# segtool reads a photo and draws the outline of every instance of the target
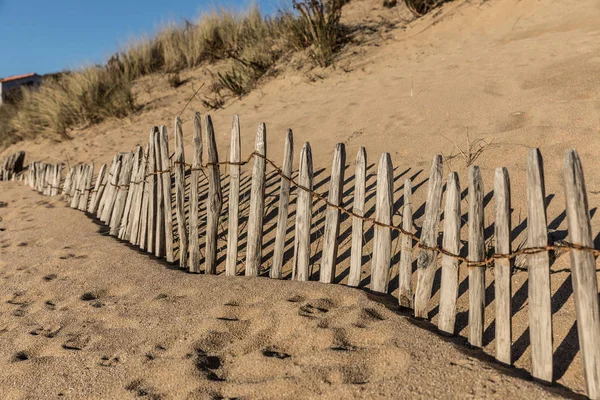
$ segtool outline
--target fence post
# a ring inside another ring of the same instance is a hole
[[[277,226],[275,245],[274,250],[273,261],[270,272],[270,277],[274,279],[282,279],[283,260],[285,249],[285,241],[287,229],[288,212],[290,192],[290,182],[286,177],[291,179],[293,160],[293,134],[291,129],[287,129],[284,150],[284,156],[282,172],[284,176],[280,179],[280,187],[279,204]]]
[[[494,267],[496,314],[495,318],[496,328],[496,360],[508,365],[512,363],[511,347],[512,343],[512,321],[511,317],[512,287],[511,283],[512,259],[504,258],[496,258]],[[494,188],[495,210],[495,217],[494,230],[496,254],[511,254],[511,222],[510,215],[511,211],[510,182],[507,168],[497,168],[495,174]]]
[[[230,148],[230,154],[229,161],[232,163],[229,168],[230,174],[229,197],[228,224],[227,254],[226,263],[226,276],[235,276],[237,267],[239,228],[239,211],[240,171],[241,168],[239,164],[241,160],[240,126],[238,114],[233,116]]]
[[[173,210],[172,205],[171,177],[168,141],[168,134],[166,126],[161,126],[160,143],[161,167],[162,171],[161,175],[162,179],[163,203],[162,204],[164,216],[164,238],[165,254],[167,262],[174,262],[173,237],[173,219],[172,214]]]
[[[353,213],[357,215],[352,217],[352,240],[351,251],[350,270],[348,280],[348,286],[357,287],[360,283],[362,264],[363,249],[364,223],[362,217],[364,216],[366,183],[366,174],[367,156],[365,147],[360,147],[356,156],[355,169],[355,181],[353,207]]]
[[[154,253],[155,214],[156,216],[156,189],[157,175],[156,160],[154,146],[154,138],[158,128],[154,126],[149,133],[147,149],[148,154],[147,159],[148,162],[147,167],[146,189],[143,193],[141,222],[140,231],[140,248],[150,253]]]
[[[391,228],[375,225],[374,229],[373,250],[371,273],[371,291],[382,293],[387,293],[390,272],[391,256]],[[376,203],[375,220],[380,223],[388,225],[392,224],[393,208],[393,170],[390,153],[383,153],[380,159],[377,177],[377,186]]]
[[[113,175],[110,180],[105,203],[102,212],[102,217],[100,218],[102,222],[107,223],[109,222],[111,217],[116,197],[116,192],[120,174],[123,161],[124,163],[123,157],[119,154],[114,170]]]
[[[442,158],[440,155],[436,155],[433,160],[428,186],[428,193],[425,211],[425,218],[422,229],[420,241],[420,245],[428,247],[434,247],[437,245],[438,229],[440,215],[442,192],[442,169],[443,171]],[[431,296],[433,281],[435,275],[437,260],[437,251],[426,249],[421,249],[418,256],[417,265],[418,277],[414,303],[414,309],[415,317],[420,318],[428,318],[428,303]]]
[[[346,157],[345,147],[343,143],[338,143],[335,148],[333,158],[328,197],[328,202],[333,205],[327,207],[325,219],[322,259],[320,271],[320,282],[325,283],[333,283],[335,277],[338,248],[338,241],[340,221],[340,210],[334,206],[338,206],[342,205],[343,195],[344,173]]]
[[[401,245],[401,250],[399,266],[399,293],[398,297],[400,306],[407,308],[413,308],[414,304],[412,285],[412,236],[403,233],[400,235]],[[412,204],[412,185],[410,179],[406,179],[404,183],[404,197],[402,217],[402,229],[407,232],[412,232],[413,213]]]
[[[313,176],[312,155],[310,143],[306,142],[301,150],[297,194],[296,220],[295,229],[294,252],[292,279],[296,279],[299,281],[307,281],[309,277],[311,234],[312,208],[313,203],[311,190],[313,190]]]
[[[484,261],[485,253],[484,224],[484,208],[483,204],[484,190],[479,166],[471,166],[469,170],[469,213],[468,217],[469,223],[468,254],[469,261],[474,262]],[[484,317],[485,305],[485,267],[470,267],[469,272],[469,343],[473,346],[482,347],[483,343]]]
[[[264,158],[267,152],[266,145],[266,127],[264,123],[261,123],[258,128],[256,136],[255,154],[254,158],[249,215],[247,239],[247,248],[245,276],[259,276],[261,265],[264,210],[264,201],[266,162]]]
[[[155,206],[155,236],[154,253],[156,257],[163,257],[165,250],[165,219],[164,200],[165,198],[163,188],[164,179],[163,178],[169,166],[169,161],[163,168],[163,158],[161,154],[162,149],[161,144],[162,139],[161,135],[162,126],[155,132],[154,141],[154,147],[156,168],[157,172],[156,179],[156,191],[155,195],[156,199]]]
[[[103,193],[98,202],[98,206],[96,211],[96,215],[98,219],[102,219],[101,218],[104,212],[104,208],[108,198],[108,196],[112,187],[110,183],[114,174],[116,166],[120,156],[118,154],[113,157],[113,160],[108,171],[106,178],[105,177],[106,182]]]
[[[125,210],[125,205],[127,197],[128,197],[131,174],[133,166],[133,153],[129,153],[124,157],[124,161],[118,182],[119,186],[117,193],[113,212],[110,221],[110,235],[118,236],[121,227],[121,223]]]
[[[547,251],[528,255],[529,305],[529,323],[531,347],[532,375],[536,378],[551,383],[553,375],[553,358],[551,308],[550,276],[549,255]],[[543,166],[542,157],[538,149],[531,149],[529,152],[527,172],[528,180],[527,190],[528,210],[527,242],[528,246],[533,247],[545,248],[548,243]]]
[[[196,273],[200,273],[199,226],[199,184],[202,162],[202,142],[201,119],[200,115],[197,111],[194,115],[194,135],[193,139],[194,149],[194,154],[191,174],[190,193],[190,214],[189,237],[189,259],[188,264],[190,272]]]
[[[178,227],[179,243],[179,260],[180,268],[187,269],[188,247],[187,231],[185,209],[185,161],[182,124],[180,118],[176,116],[175,123],[175,166],[176,200],[176,215]]]
[[[104,181],[107,166],[103,163],[98,174],[94,188],[92,194],[89,206],[87,210],[90,213],[95,213],[97,209],[99,201],[102,195],[105,186]]]
[[[79,210],[84,211],[86,210],[88,205],[90,194],[94,171],[94,163],[92,163],[87,166],[83,190],[79,205]]]
[[[134,187],[134,192],[132,198],[131,211],[125,235],[126,239],[132,244],[136,246],[139,242],[139,234],[142,200],[147,160],[147,150],[142,150],[140,146],[139,161],[137,171],[133,181]]]
[[[218,163],[218,154],[212,121],[210,116],[206,114],[205,121],[207,152],[208,178],[209,182],[208,197],[206,202],[207,210],[206,239],[205,274],[216,274],[218,228],[218,223],[222,208],[222,192],[220,180],[220,169]]]
[[[126,202],[122,217],[118,235],[119,239],[125,240],[129,241],[130,236],[128,234],[131,230],[131,225],[133,217],[133,212],[132,208],[135,194],[137,190],[138,186],[136,183],[143,156],[143,152],[142,147],[138,145],[135,150],[132,162],[132,166],[130,176]]]
[[[440,301],[438,323],[438,329],[443,332],[450,334],[454,334],[455,327],[456,307],[459,280],[458,271],[458,259],[447,255],[442,255],[442,273],[440,293]],[[461,220],[461,209],[460,186],[459,178],[457,173],[451,173],[448,178],[446,193],[446,202],[444,215],[443,249],[454,254],[459,254]]]
[[[570,254],[574,296],[577,319],[577,327],[584,368],[585,378],[588,396],[592,399],[600,399],[600,314],[598,300],[597,280],[594,257],[592,252],[572,249]],[[581,162],[576,150],[570,150],[565,153],[564,164],[564,178],[569,237],[569,241],[577,246],[593,247],[592,233],[590,222],[587,195]]]

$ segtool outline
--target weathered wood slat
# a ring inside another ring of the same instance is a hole
[[[200,273],[200,241],[199,222],[200,224],[199,213],[200,209],[198,187],[200,183],[200,176],[202,164],[202,126],[199,112],[194,114],[194,158],[192,162],[192,172],[190,178],[190,219],[189,234],[190,240],[188,265],[191,272]]]
[[[129,191],[129,187],[133,165],[133,153],[130,153],[125,156],[119,179],[119,186],[112,215],[110,221],[110,235],[118,236],[121,227],[121,223],[125,209],[126,201]]]
[[[54,187],[52,192],[52,196],[55,196],[59,194],[60,184],[61,186],[61,178],[63,166],[62,164],[58,164],[56,169],[55,172]],[[22,173],[20,176],[23,177]]]
[[[130,243],[135,245],[139,244],[140,221],[142,210],[141,211],[142,203],[142,199],[144,188],[144,184],[147,162],[147,149],[141,151],[139,158],[139,162],[136,174],[133,181],[134,187],[134,192],[132,197],[131,212],[125,236]]]
[[[154,146],[154,137],[158,128],[153,127],[149,134],[147,148],[147,165],[146,169],[147,173],[145,189],[143,193],[142,204],[142,212],[140,226],[140,236],[139,240],[140,248],[150,253],[154,253],[154,242],[155,222],[156,208],[155,204],[156,194],[156,162]]]
[[[469,170],[469,218],[468,259],[472,262],[478,262],[483,260],[485,256],[484,221],[484,208],[483,204],[484,194],[483,182],[481,176],[479,166],[471,166]],[[473,267],[469,269],[469,333],[468,338],[470,345],[482,348],[483,342],[485,299],[485,267]]]
[[[162,148],[161,144],[162,140],[162,127],[155,132],[154,139],[154,145],[155,161],[157,173],[156,178],[155,205],[155,215],[154,220],[155,224],[154,247],[154,255],[157,257],[163,257],[165,254],[165,213],[164,208],[165,192],[163,189],[163,184],[166,183],[170,184],[170,172],[166,172],[169,165],[167,153],[167,161],[166,166],[163,165]],[[164,175],[168,175],[168,182],[165,182]]]
[[[205,141],[207,146],[208,180],[209,185],[208,192],[208,197],[206,202],[207,212],[206,237],[206,245],[205,264],[204,268],[205,274],[216,274],[218,227],[219,220],[222,209],[222,190],[220,180],[220,169],[218,164],[218,153],[212,120],[210,116],[206,114],[205,119]]]
[[[375,225],[374,229],[373,250],[371,273],[371,289],[373,292],[386,293],[388,288],[391,262],[391,228]],[[390,153],[383,153],[380,159],[377,178],[375,220],[380,223],[388,225],[392,224],[393,208],[393,170]]]
[[[291,129],[288,128],[285,141],[282,173],[285,176],[280,179],[280,187],[279,202],[276,237],[274,251],[273,260],[270,272],[270,277],[274,279],[282,279],[283,260],[285,249],[285,242],[287,229],[289,201],[290,195],[290,182],[286,177],[291,179],[293,160],[293,134]]]
[[[539,380],[551,382],[553,374],[553,357],[551,307],[550,272],[549,255],[547,251],[539,253],[528,255],[529,311],[529,324],[531,347],[532,375]],[[529,153],[527,171],[527,192],[528,210],[527,243],[529,247],[546,247],[548,243],[543,164],[541,155],[538,149],[531,149]]]
[[[91,185],[92,185],[93,176],[94,172],[94,162],[88,165],[85,177],[85,181],[82,194],[79,205],[78,210],[84,211],[87,209],[90,196],[90,193],[92,189]]]
[[[236,276],[238,252],[239,228],[240,174],[240,165],[235,164],[241,162],[241,145],[239,116],[234,114],[232,126],[229,161],[232,163],[229,168],[230,173],[229,196],[228,227],[227,249],[226,268],[225,272],[227,276]]]
[[[196,112],[194,116],[194,135],[193,139],[194,149],[194,154],[191,173],[190,194],[190,213],[189,236],[189,259],[188,261],[189,271],[193,273],[199,273],[201,260],[200,256],[199,229],[199,186],[202,162],[202,137],[201,118],[200,114]]]
[[[179,260],[180,268],[187,269],[188,253],[187,225],[186,221],[185,200],[185,161],[182,124],[180,118],[176,116],[175,123],[175,165],[176,205],[176,215],[178,227],[179,242]]]
[[[101,221],[105,223],[109,222],[111,217],[114,205],[116,198],[116,190],[118,185],[119,177],[121,170],[123,161],[123,157],[119,156],[115,165],[112,177],[110,177],[109,185],[107,188],[106,200],[103,207]]]
[[[400,247],[401,251],[399,265],[399,293],[398,297],[400,306],[407,308],[413,308],[414,304],[412,285],[412,236],[405,234],[401,234],[400,239],[401,243]],[[412,232],[413,217],[412,196],[412,185],[410,179],[406,179],[404,183],[404,198],[402,216],[402,229],[407,232]]]
[[[104,212],[104,208],[109,196],[111,188],[112,187],[110,183],[114,174],[117,162],[120,159],[118,154],[114,156],[109,169],[108,169],[105,180],[106,180],[106,183],[96,211],[96,215],[100,220]]]
[[[135,196],[139,186],[138,181],[138,176],[143,157],[143,149],[139,144],[133,154],[133,158],[129,184],[129,188],[126,201],[118,236],[120,239],[129,241],[133,216],[133,209],[132,211]]]
[[[496,314],[495,318],[496,334],[496,359],[500,362],[508,365],[512,363],[511,347],[512,343],[512,327],[511,310],[512,288],[511,281],[512,259],[498,258],[495,262],[494,270]],[[495,210],[495,222],[494,226],[495,248],[496,254],[511,254],[511,204],[509,175],[506,168],[497,168],[495,173],[494,188]]]
[[[297,195],[296,218],[295,229],[294,252],[292,278],[301,281],[307,281],[309,278],[311,234],[312,209],[313,203],[312,194],[304,189],[313,190],[313,176],[312,155],[310,143],[306,142],[301,150],[300,161],[300,166],[298,180],[299,185]]]
[[[83,170],[84,165],[81,164],[76,167],[75,173],[74,184],[71,189],[71,194],[70,207],[75,208],[78,206],[81,193],[81,189],[83,185],[83,181],[84,177]],[[43,189],[44,180],[43,175],[45,171],[45,167],[43,166],[39,170],[39,177],[38,192],[41,192]]]
[[[454,334],[456,313],[456,302],[458,294],[458,286],[459,282],[458,269],[458,259],[443,254],[441,263],[442,265],[442,273],[440,293],[440,302],[438,322],[438,329],[443,332],[450,334]],[[451,173],[448,178],[446,193],[446,203],[444,213],[444,222],[443,245],[444,250],[459,255],[461,219],[461,210],[460,185],[457,173]]]
[[[161,162],[161,166],[163,173],[161,174],[162,180],[163,202],[162,204],[164,216],[164,244],[165,254],[167,262],[174,262],[173,228],[173,216],[171,180],[171,173],[169,172],[171,168],[169,156],[168,135],[167,128],[163,125],[161,128],[160,144],[161,148],[160,154],[162,158]]]
[[[346,157],[345,147],[343,143],[337,143],[334,151],[328,196],[328,203],[335,205],[327,207],[325,218],[325,223],[323,241],[322,258],[320,272],[320,282],[325,283],[333,283],[335,278],[336,270],[338,247],[338,240],[340,224],[340,210],[334,206],[339,206],[342,204],[344,176]]]
[[[246,262],[245,273],[246,276],[257,276],[261,271],[264,206],[266,163],[265,159],[267,150],[266,145],[266,125],[262,122],[257,129],[255,148],[254,162],[252,178],[250,203],[248,225]]]
[[[357,215],[352,217],[352,237],[350,266],[350,270],[348,280],[348,286],[357,287],[360,283],[362,264],[364,238],[364,220],[360,217],[364,216],[365,210],[366,174],[367,159],[366,148],[360,147],[356,156],[354,181],[355,179],[353,206],[353,213]]]
[[[584,372],[588,396],[592,399],[600,399],[600,312],[598,299],[597,279],[594,256],[590,251],[572,250],[570,254],[572,279],[576,313],[577,317],[577,328],[584,367]],[[591,248],[594,247],[591,228],[587,195],[582,166],[576,150],[570,150],[565,153],[564,164],[564,180],[569,236],[570,243]]]
[[[105,184],[103,185],[105,178],[106,172],[106,168],[107,168],[106,164],[102,164],[96,179],[96,182],[93,189],[91,199],[87,211],[92,214],[96,212],[98,205],[100,199],[104,190]]]
[[[436,155],[433,160],[428,186],[428,193],[425,211],[425,218],[420,239],[420,244],[429,247],[437,246],[438,230],[440,215],[442,192],[442,169],[443,171],[442,158],[440,155]],[[433,285],[433,281],[437,267],[437,252],[432,250],[422,249],[419,253],[417,261],[417,270],[418,276],[415,294],[414,307],[415,318],[428,318],[428,307]]]

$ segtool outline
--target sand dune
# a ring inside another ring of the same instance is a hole
[[[452,397],[551,396],[544,388],[516,378],[477,359],[481,353],[471,353],[417,327],[390,310],[363,293],[340,286],[186,275],[98,233],[103,230],[77,211],[66,209],[58,199],[41,198],[26,188],[2,184],[1,199],[10,205],[0,210],[2,253],[2,355],[2,387],[10,387],[9,398],[54,398],[59,392],[71,397],[114,398],[145,392],[176,398],[211,396],[294,397]],[[574,146],[579,152],[585,168],[594,235],[600,231],[598,215],[600,178],[594,163],[600,156],[600,27],[600,9],[595,1],[541,1],[492,0],[479,3],[456,1],[409,25],[401,12],[383,9],[377,0],[355,0],[347,7],[346,18],[389,22],[376,37],[348,47],[334,69],[319,71],[326,79],[316,79],[289,68],[247,97],[228,103],[226,108],[212,113],[221,158],[228,154],[231,116],[241,114],[243,156],[251,152],[257,123],[266,121],[269,158],[282,159],[285,128],[294,128],[296,147],[295,169],[301,143],[311,141],[319,191],[326,192],[334,143],[345,142],[348,162],[345,205],[351,205],[352,159],[361,145],[368,149],[369,208],[372,212],[376,162],[383,151],[391,152],[398,205],[404,178],[413,178],[415,208],[423,208],[429,164],[436,153],[445,155],[445,173],[457,170],[466,189],[467,164],[457,149],[467,150],[467,140],[481,139],[491,143],[475,162],[482,167],[487,204],[486,229],[493,222],[491,195],[494,167],[505,166],[510,172],[513,191],[513,248],[524,244],[526,223],[525,190],[526,153],[529,147],[540,147],[545,159],[549,227],[552,241],[567,238],[561,171],[563,151]],[[18,149],[27,150],[27,160],[108,163],[114,154],[144,143],[153,124],[171,125],[197,86],[210,76],[201,68],[181,74],[189,82],[175,91],[162,76],[144,77],[137,88],[143,111],[126,120],[113,120],[72,133],[72,141],[57,143],[44,138],[20,143],[0,153],[0,158]],[[585,392],[577,337],[568,255],[561,255],[552,263],[555,380],[576,393]],[[526,263],[520,258],[513,280],[514,361],[517,367],[530,371]],[[493,271],[488,271],[485,353],[494,355]],[[458,304],[457,334],[466,336],[468,289],[463,269]],[[199,99],[193,99],[182,115],[188,158],[191,162],[192,114],[204,110]],[[342,248],[337,281],[343,283],[349,261]],[[11,362],[10,358],[23,350],[29,358],[23,362]],[[313,230],[317,238],[323,222],[320,210]],[[363,286],[368,282],[370,266],[365,256]],[[79,299],[88,290],[100,298],[86,301]],[[267,232],[265,255],[272,249],[272,237]],[[422,226],[423,211],[416,211],[416,226]],[[70,339],[81,351],[62,348]],[[435,296],[429,316],[436,322]],[[272,179],[270,189],[277,194],[277,179]],[[340,232],[347,232],[351,222],[345,221]],[[372,244],[369,240],[364,253],[370,254]]]
[[[80,212],[67,208],[60,200],[43,197],[18,184],[4,184],[2,197],[9,205],[0,210],[2,233],[1,245],[0,344],[0,384],[3,398],[25,399],[190,398],[392,398],[553,398],[570,392],[557,388],[549,389],[523,379],[524,374],[482,360],[479,354],[412,324],[408,318],[389,310],[390,298],[371,298],[362,291],[337,285],[185,274],[101,233],[102,228]]]

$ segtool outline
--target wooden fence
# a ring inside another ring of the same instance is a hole
[[[529,298],[529,322],[532,374],[538,380],[551,382],[553,378],[553,347],[549,251],[569,250],[578,330],[588,397],[600,399],[600,320],[595,259],[600,253],[593,246],[587,198],[581,163],[575,150],[566,151],[563,168],[569,242],[549,245],[547,227],[542,157],[537,148],[529,151],[527,173],[528,247],[513,252],[511,248],[511,199],[509,175],[505,168],[497,168],[494,181],[494,252],[486,256],[484,229],[484,191],[479,167],[471,165],[468,178],[468,257],[459,255],[461,219],[460,184],[456,172],[447,176],[442,242],[438,245],[443,188],[442,156],[434,157],[429,179],[423,223],[418,237],[413,231],[412,187],[410,179],[405,181],[401,226],[391,225],[394,208],[392,162],[388,152],[382,155],[378,163],[375,218],[365,216],[366,151],[362,147],[356,156],[352,210],[344,209],[342,202],[346,157],[343,143],[335,147],[327,198],[315,191],[311,147],[308,142],[302,145],[298,175],[292,179],[294,144],[291,130],[286,136],[282,168],[267,157],[265,124],[261,124],[256,132],[255,150],[246,161],[241,159],[239,118],[234,116],[228,162],[219,161],[213,126],[209,115],[202,122],[198,113],[194,119],[193,164],[185,164],[183,132],[179,118],[174,122],[175,152],[170,158],[168,134],[165,126],[152,128],[146,147],[115,155],[110,165],[102,165],[95,176],[93,163],[71,166],[62,179],[62,166],[34,162],[20,178],[40,193],[51,196],[62,194],[71,207],[90,213],[108,225],[109,233],[142,249],[192,272],[217,273],[220,262],[218,256],[219,227],[227,223],[225,275],[239,274],[240,233],[245,233],[246,240],[244,273],[247,277],[264,274],[263,242],[265,209],[266,166],[270,165],[280,182],[274,248],[269,276],[274,279],[282,279],[289,217],[290,191],[296,190],[291,279],[306,281],[312,276],[315,263],[311,252],[314,205],[320,202],[325,208],[323,242],[318,279],[325,284],[334,282],[338,257],[341,214],[351,218],[352,224],[348,285],[356,287],[361,279],[365,222],[375,225],[371,264],[370,291],[388,294],[392,256],[392,232],[400,237],[398,304],[412,310],[417,318],[428,318],[435,273],[441,265],[438,329],[454,335],[460,264],[468,268],[469,305],[468,322],[468,341],[473,346],[483,346],[485,299],[485,269],[494,266],[496,311],[495,320],[496,357],[499,362],[510,365],[512,361],[511,277],[515,256],[525,256],[528,262]],[[252,162],[247,226],[240,226],[241,175],[240,167]],[[224,216],[221,166],[228,166],[228,214]],[[413,252],[418,251],[416,287],[412,288]]]

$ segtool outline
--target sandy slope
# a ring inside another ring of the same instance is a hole
[[[81,213],[68,208],[60,200],[44,198],[16,184],[5,184],[2,197],[9,205],[0,210],[3,231],[1,240],[0,345],[0,384],[3,399],[101,399],[138,397],[196,399],[229,397],[252,398],[455,398],[550,398],[559,396],[534,383],[505,374],[506,369],[481,361],[456,345],[418,327],[360,291],[338,285],[304,284],[287,281],[190,275],[177,271],[99,232],[100,227]]]
[[[241,114],[243,154],[251,151],[257,122],[266,121],[268,128],[268,152],[275,161],[282,158],[284,129],[294,127],[297,155],[302,142],[311,141],[319,190],[327,191],[327,172],[335,142],[345,142],[350,166],[360,145],[367,148],[370,164],[376,163],[382,151],[390,151],[395,168],[397,207],[400,203],[404,178],[413,178],[416,225],[420,227],[429,165],[434,154],[455,155],[454,143],[465,150],[467,138],[495,141],[477,160],[482,169],[487,196],[490,200],[494,167],[508,166],[513,186],[514,247],[524,244],[526,221],[525,196],[525,160],[529,147],[540,147],[545,158],[549,226],[553,241],[567,238],[561,170],[563,152],[572,146],[579,150],[585,169],[594,233],[600,231],[596,209],[599,205],[600,175],[595,173],[595,162],[600,156],[600,26],[600,8],[594,0],[535,1],[493,0],[477,3],[457,1],[446,5],[442,10],[405,27],[401,12],[383,10],[375,0],[352,1],[347,12],[350,19],[368,18],[397,24],[346,50],[335,70],[320,71],[327,79],[315,80],[289,68],[244,99],[229,102],[226,108],[213,113],[221,157],[228,153],[231,115]],[[56,160],[108,162],[116,152],[132,149],[135,144],[143,144],[152,124],[172,125],[173,116],[178,115],[195,89],[209,78],[203,68],[183,74],[190,81],[177,91],[168,87],[164,76],[145,77],[136,87],[144,110],[125,121],[111,121],[72,133],[74,140],[57,144],[43,139],[17,144],[3,153],[18,149],[28,150],[28,160]],[[576,336],[574,308],[566,254],[554,261],[552,278],[556,380],[577,392],[584,392],[584,384]],[[514,360],[517,366],[529,370],[528,316],[526,271],[514,274]],[[135,268],[148,268],[142,276],[133,275],[121,281],[142,295],[137,288],[164,284],[164,268],[149,268],[149,260],[128,250],[118,259],[139,257]],[[489,301],[486,310],[486,352],[494,354],[493,271],[487,275]],[[24,266],[35,269],[41,254],[59,252],[61,245],[40,242],[35,251],[24,246]],[[463,270],[458,307],[457,333],[466,335],[468,292]],[[347,274],[348,220],[342,225],[343,241],[337,280],[343,282]],[[182,115],[189,157],[192,111],[203,110],[199,100],[194,99]],[[242,296],[246,281],[239,279],[239,289],[216,278],[207,287],[224,286],[215,293]],[[444,172],[458,171],[466,189],[466,163],[459,157],[447,161]],[[204,279],[169,271],[169,279],[189,280],[190,287],[205,285]],[[344,289],[316,286],[307,299],[314,300]],[[90,252],[114,253],[97,247],[97,236],[84,243],[89,247],[83,255],[102,261],[100,254],[91,257]],[[370,235],[368,230],[363,284],[368,285]],[[351,205],[352,168],[348,169],[345,205]],[[265,255],[272,251],[272,217],[265,238]],[[188,318],[180,307],[193,307],[182,300],[170,318]],[[215,302],[215,297],[190,289],[189,297],[208,296],[199,303]],[[394,332],[394,338],[427,335],[421,331],[403,335],[408,326]],[[0,234],[15,247],[19,240],[8,230]],[[260,280],[263,293],[272,293],[277,285]],[[320,210],[314,228],[317,239],[324,220]],[[371,168],[367,184],[374,194],[375,168]],[[83,235],[85,223],[70,229],[75,238]],[[492,226],[490,201],[485,226]],[[100,272],[96,272],[89,285],[99,284]],[[436,321],[437,310],[433,301],[430,316]],[[257,313],[270,312],[264,302]],[[318,255],[320,242],[316,239],[314,252]],[[7,331],[20,330],[19,322]],[[270,189],[276,194],[277,186],[274,180]],[[40,282],[28,290],[41,290]],[[467,211],[467,200],[462,201],[463,212]],[[15,277],[5,281],[16,286]],[[278,198],[273,197],[269,203],[274,206]],[[109,238],[102,238],[108,248]],[[97,270],[106,271],[107,264]]]

